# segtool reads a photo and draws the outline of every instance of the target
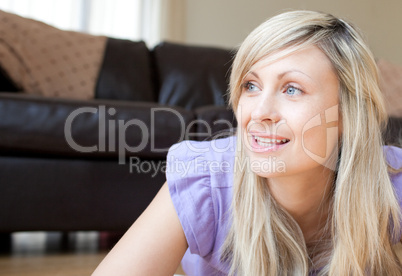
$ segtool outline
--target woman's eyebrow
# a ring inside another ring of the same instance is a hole
[[[314,81],[314,79],[304,72],[296,69],[292,69],[290,70],[289,70],[279,74],[278,76],[278,80],[282,79],[285,75],[292,73],[299,73],[304,75],[310,79]]]
[[[254,71],[250,71],[248,74],[254,75],[256,78],[260,80],[260,79],[259,75],[255,72]]]

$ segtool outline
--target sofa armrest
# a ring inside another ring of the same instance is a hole
[[[22,94],[6,93],[0,93],[0,152],[4,154],[39,155],[49,155],[59,157],[78,157],[82,158],[119,157],[120,162],[129,156],[136,156],[142,158],[164,158],[169,147],[173,144],[186,138],[186,132],[192,132],[190,123],[194,118],[193,113],[177,107],[168,107],[153,103],[104,100],[90,100],[84,101],[39,97]]]

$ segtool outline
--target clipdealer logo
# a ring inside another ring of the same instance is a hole
[[[339,149],[338,142],[339,127],[339,123],[338,119],[339,115],[338,105],[335,105],[318,114],[309,120],[304,126],[302,132],[302,145],[305,152],[308,156],[318,163],[332,170],[336,170],[336,163]],[[321,128],[325,130],[325,143],[326,148],[325,148],[324,152],[315,152],[307,147],[305,138],[306,134],[309,130],[313,130],[315,128]]]
[[[160,127],[155,124],[157,114],[166,118],[168,116],[180,130],[179,133],[173,133],[177,139],[176,143],[189,138],[199,136],[204,137],[208,137],[212,136],[212,128],[208,122],[198,119],[191,121],[187,126],[184,118],[178,111],[172,108],[162,107],[149,108],[149,121],[145,122],[139,119],[135,118],[129,120],[117,119],[113,118],[117,113],[115,107],[107,108],[103,105],[96,107],[82,107],[75,110],[69,114],[64,125],[64,134],[66,141],[71,148],[78,152],[86,153],[101,152],[117,152],[118,156],[119,164],[126,164],[126,153],[137,153],[142,151],[148,147],[150,151],[156,153],[167,152],[170,146],[166,148],[160,148],[156,146],[156,127]],[[74,123],[80,119],[80,116],[89,116],[94,116],[97,121],[97,134],[98,138],[93,145],[81,145],[73,136],[73,129]],[[136,145],[131,145],[127,143],[127,132],[129,129],[137,131],[140,135],[135,135],[136,139],[141,138],[137,141],[134,141]],[[226,120],[221,119],[214,122],[213,125],[223,124],[228,128],[233,128],[232,123]],[[206,131],[203,133],[194,133],[192,130],[195,124],[201,124]]]

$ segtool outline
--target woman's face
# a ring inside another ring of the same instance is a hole
[[[288,176],[317,171],[325,167],[334,168],[333,158],[329,159],[332,153],[337,153],[337,148],[340,132],[338,128],[338,100],[339,82],[329,59],[320,49],[314,46],[310,46],[285,57],[276,59],[274,55],[261,60],[254,65],[244,79],[236,115],[242,132],[243,144],[252,170],[257,174],[264,177]]]

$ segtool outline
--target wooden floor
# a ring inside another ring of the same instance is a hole
[[[104,257],[106,253],[100,253],[96,254],[60,254],[36,256],[24,256],[0,257],[0,275],[17,276],[53,276],[57,275],[61,276],[84,275],[90,275]]]
[[[92,232],[80,232],[65,234],[52,232],[48,233],[43,232],[37,233],[25,233],[13,233],[11,247],[8,252],[5,252],[0,255],[0,275],[15,276],[73,276],[90,275],[102,260],[113,245],[118,240],[119,234],[102,233]],[[184,275],[184,272],[179,268],[176,273]]]

